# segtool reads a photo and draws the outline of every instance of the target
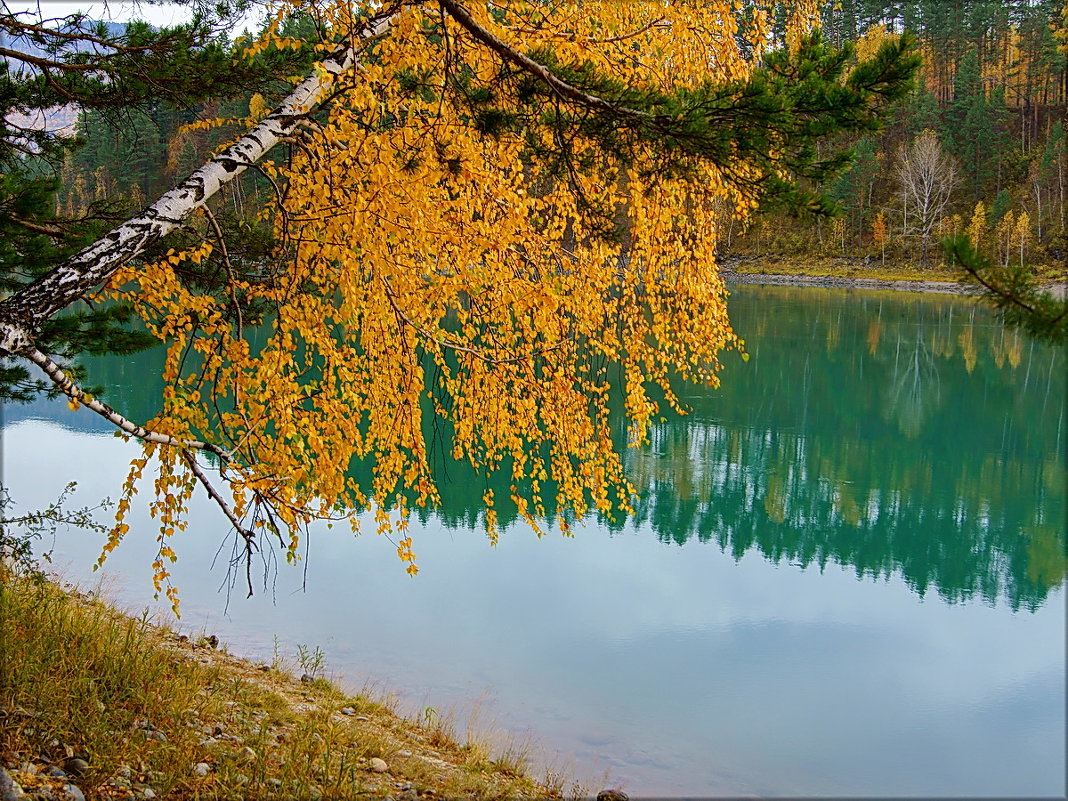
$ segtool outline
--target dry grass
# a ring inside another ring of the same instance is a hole
[[[842,257],[798,256],[765,255],[760,257],[746,256],[725,260],[728,267],[735,272],[751,274],[767,274],[824,277],[860,278],[884,281],[931,281],[956,282],[960,280],[961,273],[942,263],[938,255],[932,257],[930,266],[922,268],[917,264],[888,259],[884,265],[877,257],[866,262],[862,259]],[[1035,273],[1042,281],[1063,281],[1065,277],[1063,267],[1055,264],[1034,264]]]
[[[542,784],[526,775],[530,754],[523,743],[509,743],[495,751],[490,738],[458,737],[450,721],[430,714],[420,721],[398,717],[389,700],[367,694],[347,695],[321,677],[305,684],[271,666],[258,666],[144,620],[129,618],[91,596],[62,590],[55,584],[20,577],[0,571],[0,757],[9,767],[59,765],[71,755],[86,759],[90,768],[76,781],[89,799],[136,798],[149,786],[159,798],[237,799],[280,798],[560,798],[566,779],[554,773]],[[13,775],[28,788],[44,781],[40,777],[17,771]],[[373,772],[371,759],[386,761],[389,772]],[[198,762],[208,765],[206,776],[195,775]]]
[[[922,270],[916,265],[888,262],[884,267],[876,259],[866,264],[862,260],[841,258],[767,256],[759,258],[744,258],[730,264],[731,269],[740,273],[757,273],[822,277],[864,278],[887,281],[941,281],[956,282],[960,275],[937,264]]]

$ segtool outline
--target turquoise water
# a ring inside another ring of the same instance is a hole
[[[626,453],[629,472],[640,493],[635,518],[620,522],[584,520],[573,538],[535,538],[523,524],[508,523],[497,548],[490,547],[479,526],[481,492],[454,468],[444,508],[411,523],[421,574],[409,579],[388,540],[316,530],[303,568],[277,567],[277,581],[251,599],[225,594],[226,527],[207,502],[195,505],[175,574],[183,596],[183,628],[216,632],[238,652],[269,660],[275,647],[291,655],[298,644],[321,647],[334,674],[356,688],[368,681],[403,692],[409,710],[432,706],[535,741],[542,755],[594,785],[622,784],[632,795],[934,796],[1059,797],[1065,795],[1065,355],[1004,330],[968,299],[815,289],[736,287],[730,312],[752,358],[728,358],[720,390],[684,389],[693,413],[661,422],[647,447]],[[4,410],[4,480],[24,507],[45,503],[69,480],[80,480],[80,499],[116,494],[135,446],[117,440],[87,412],[43,402]],[[93,381],[114,387],[109,400],[139,420],[154,413],[158,354],[91,363]],[[156,548],[148,536],[131,539],[107,562],[111,595],[134,609],[152,605],[148,566]],[[60,531],[56,558],[71,578],[87,581],[101,543],[95,535]],[[153,531],[142,509],[130,523],[134,532]]]

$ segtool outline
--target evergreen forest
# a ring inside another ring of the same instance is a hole
[[[945,264],[939,241],[954,235],[967,234],[983,256],[995,265],[1063,267],[1067,258],[1065,197],[1068,178],[1065,127],[1068,87],[1067,8],[1061,0],[835,0],[823,9],[823,32],[835,46],[852,45],[862,58],[890,36],[905,31],[915,36],[923,59],[916,88],[907,101],[896,106],[883,132],[853,137],[854,163],[827,188],[838,205],[841,215],[827,220],[768,213],[744,230],[731,221],[725,208],[720,253],[742,256],[820,256],[878,265],[896,262],[934,269]]]

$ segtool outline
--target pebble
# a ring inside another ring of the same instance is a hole
[[[117,776],[126,779],[130,779],[134,773],[130,765],[124,764],[120,764],[116,771]]]
[[[312,675],[307,673],[303,673],[300,678],[301,683],[308,684],[313,683],[315,679]]]
[[[384,773],[388,771],[388,764],[382,759],[378,757],[374,757],[370,761],[369,767],[373,772]]]
[[[140,797],[149,801],[152,799],[156,798],[156,792],[150,787],[145,787],[140,793]]]
[[[244,763],[249,763],[255,761],[257,754],[251,747],[245,746],[237,752],[237,756],[238,760]]]
[[[209,764],[205,762],[200,762],[195,764],[192,770],[193,774],[198,777],[206,777],[210,772],[211,768]]]
[[[271,778],[267,780],[267,784],[271,787],[278,788],[282,786],[282,781],[277,778]]]
[[[63,767],[67,774],[75,778],[82,776],[89,767],[88,761],[78,757],[70,757],[63,762]]]
[[[342,715],[351,716],[355,716],[357,711],[352,707],[345,707],[340,710]]]
[[[75,785],[71,784],[67,784],[61,789],[60,798],[64,801],[86,801],[85,794]]]
[[[616,789],[606,789],[599,792],[596,797],[596,801],[629,801],[629,796],[620,790]]]
[[[13,778],[6,769],[0,767],[0,801],[20,801],[24,796],[23,790],[19,784],[15,782]]]
[[[308,789],[307,797],[311,801],[319,801],[323,796],[323,792],[321,788],[313,784]]]

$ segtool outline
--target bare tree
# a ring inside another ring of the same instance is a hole
[[[903,233],[907,236],[918,236],[921,244],[921,266],[927,268],[927,252],[931,237],[950,200],[957,181],[957,171],[953,159],[944,152],[936,134],[930,130],[924,130],[910,144],[899,147],[895,162],[895,174],[901,194],[903,209]]]

